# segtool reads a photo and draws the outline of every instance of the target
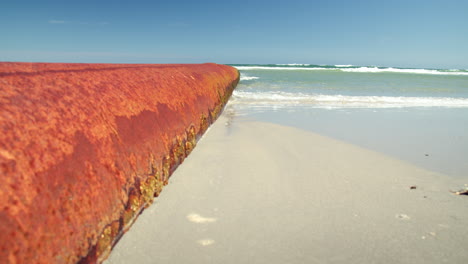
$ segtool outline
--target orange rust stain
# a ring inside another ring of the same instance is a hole
[[[184,65],[92,64],[0,63],[0,263],[89,263],[98,262],[105,258],[113,244],[131,224],[142,209],[150,205],[154,196],[159,195],[169,176],[195,146],[196,141],[220,112],[239,80],[239,72],[232,67],[214,64]]]

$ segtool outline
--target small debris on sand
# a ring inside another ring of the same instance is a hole
[[[459,191],[455,191],[457,192],[453,191],[451,192],[457,195],[468,195],[468,190],[463,190]]]
[[[468,184],[465,184],[465,189],[463,190],[464,189],[457,191],[450,191],[453,193],[457,195],[468,195]]]
[[[399,219],[400,220],[409,220],[411,219],[408,215],[404,214],[398,214],[394,216],[396,217],[395,218]]]

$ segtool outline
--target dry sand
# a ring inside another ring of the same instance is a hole
[[[468,234],[468,197],[454,195],[448,191],[461,189],[466,182],[422,169],[405,162],[343,142],[294,128],[244,120],[230,120],[224,113],[202,139],[189,157],[175,172],[169,184],[151,207],[145,210],[127,234],[119,241],[106,263],[340,263],[465,263],[468,259],[468,247],[466,241]]]

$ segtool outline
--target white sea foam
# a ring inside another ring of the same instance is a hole
[[[299,93],[277,92],[264,92],[260,93],[256,92],[240,91],[234,91],[232,103],[249,107],[276,108],[301,107],[322,108],[398,108],[421,107],[436,107],[459,108],[468,108],[468,98],[433,97],[402,97],[380,96],[360,96],[332,95],[316,94],[312,95]]]
[[[341,71],[348,72],[353,72],[374,73],[381,73],[385,72],[400,73],[426,74],[441,75],[468,75],[468,72],[458,71],[444,71],[425,69],[408,69],[392,68],[388,68],[366,67],[361,67],[359,68],[354,68],[340,69]]]
[[[253,76],[249,76],[241,74],[240,79],[240,81],[244,81],[253,80],[259,79],[259,77]]]
[[[365,73],[394,73],[417,74],[442,75],[461,75],[468,76],[468,71],[454,70],[447,70],[419,69],[388,68],[370,67],[357,67],[350,65],[334,65],[338,68],[312,67],[283,67],[261,66],[233,66],[242,71],[255,70],[302,70],[315,71],[319,70],[338,71],[346,72]]]
[[[293,63],[291,64],[276,64],[274,65],[283,66],[310,66],[310,64],[303,64]]]
[[[233,66],[239,70],[245,70],[243,71],[252,70],[326,70],[326,68],[322,68],[316,67],[318,68],[295,67],[280,67],[262,66]]]

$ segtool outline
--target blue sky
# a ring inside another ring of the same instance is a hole
[[[41,1],[1,0],[0,5],[0,61],[139,63],[191,63],[212,62],[229,64],[242,63],[294,63],[367,65],[413,67],[454,68],[468,69],[468,0],[427,1],[413,0],[372,1],[368,0],[325,0],[321,1],[307,0],[230,1],[214,0],[204,1],[156,0],[152,1],[82,0]]]

